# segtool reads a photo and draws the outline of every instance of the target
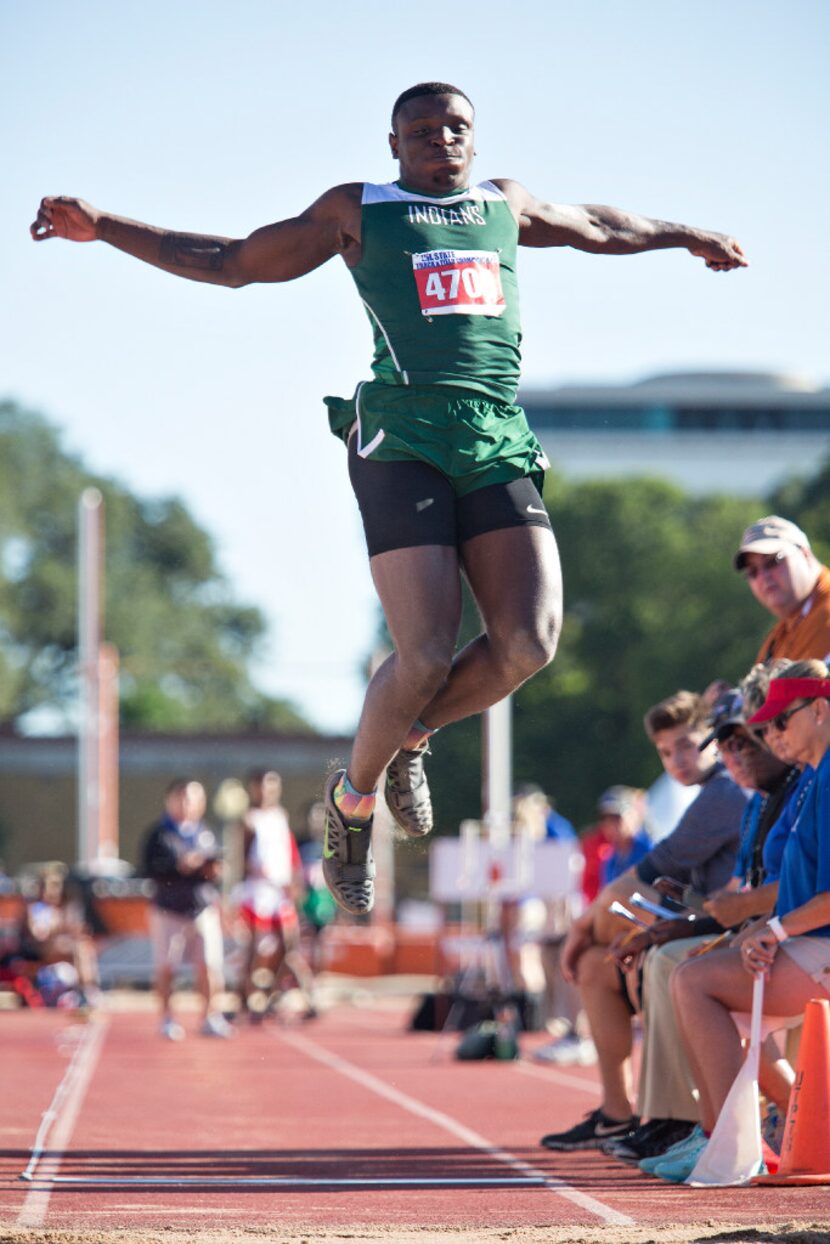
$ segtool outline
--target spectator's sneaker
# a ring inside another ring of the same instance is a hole
[[[656,1176],[669,1182],[682,1183],[690,1176],[708,1143],[708,1138],[701,1130],[700,1135],[693,1140],[690,1138],[685,1148],[679,1153],[665,1153],[652,1172]]]
[[[425,837],[433,829],[433,817],[430,793],[424,769],[424,757],[429,754],[429,746],[425,744],[414,750],[401,749],[387,765],[384,795],[389,811],[397,825],[411,838]]]
[[[547,1134],[541,1138],[540,1145],[551,1150],[562,1151],[599,1148],[603,1141],[622,1136],[634,1130],[638,1125],[638,1119],[634,1116],[622,1121],[609,1118],[601,1109],[596,1109],[585,1117],[583,1122],[564,1132]]]
[[[696,1145],[703,1132],[698,1123],[685,1139],[678,1142],[662,1153],[643,1159],[638,1163],[640,1170],[648,1174],[653,1174],[657,1166],[667,1159],[681,1156],[688,1147]]]
[[[202,1036],[226,1039],[232,1038],[235,1034],[233,1028],[224,1017],[218,1012],[213,1012],[206,1017],[200,1029],[200,1033]]]
[[[540,1047],[534,1051],[532,1056],[534,1060],[545,1064],[562,1066],[573,1065],[580,1065],[584,1066],[593,1065],[597,1062],[596,1048],[592,1040],[580,1037],[574,1033],[569,1033],[558,1039]]]
[[[181,1041],[185,1039],[185,1031],[181,1024],[170,1017],[166,1017],[161,1023],[159,1031],[161,1037],[170,1041]]]
[[[373,908],[375,868],[371,846],[372,820],[357,825],[346,822],[334,803],[333,792],[346,770],[337,770],[327,780],[324,794],[325,820],[322,867],[325,881],[337,904],[346,911],[355,915],[366,915]]]
[[[786,1116],[782,1114],[775,1103],[769,1102],[767,1106],[765,1116],[762,1122],[761,1129],[762,1139],[776,1155],[780,1155],[786,1120]]]
[[[622,1161],[636,1164],[644,1159],[656,1156],[663,1156],[669,1148],[688,1137],[695,1125],[689,1121],[657,1118],[651,1120],[626,1137],[604,1143],[601,1147],[603,1152]]]

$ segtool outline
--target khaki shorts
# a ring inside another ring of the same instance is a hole
[[[825,991],[830,993],[830,938],[803,935],[799,935],[788,939],[781,944],[781,950],[786,954]]]
[[[221,975],[223,970],[223,938],[218,907],[208,907],[195,918],[180,915],[151,905],[149,916],[150,933],[154,963],[157,969],[165,967],[175,970],[184,962],[189,962],[195,967],[206,967],[211,974]]]

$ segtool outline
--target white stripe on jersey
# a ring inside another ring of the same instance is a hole
[[[500,189],[490,180],[446,197],[439,197],[418,194],[404,189],[395,183],[379,184],[363,183],[362,205],[393,201],[412,202],[421,202],[438,206],[451,205],[466,201],[504,201],[506,197]]]

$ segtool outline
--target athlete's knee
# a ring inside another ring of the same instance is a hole
[[[440,643],[422,645],[416,650],[397,654],[399,677],[410,691],[426,703],[438,692],[447,680],[452,666],[453,653],[451,649]]]
[[[606,962],[607,948],[603,947],[591,947],[583,953],[578,961],[576,979],[577,986],[581,989],[595,989],[602,986],[607,981],[607,966]]]
[[[683,1014],[698,992],[698,973],[696,960],[687,960],[676,965],[670,974],[669,981],[670,991],[678,1013]]]
[[[557,646],[560,630],[558,619],[552,618],[539,625],[521,626],[515,629],[499,644],[499,658],[507,680],[516,687],[553,661]]]

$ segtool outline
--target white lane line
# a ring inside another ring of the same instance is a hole
[[[64,1151],[70,1139],[88,1087],[94,1072],[109,1023],[107,1019],[92,1019],[82,1030],[75,1052],[47,1110],[43,1115],[32,1149],[30,1161],[21,1177],[30,1181],[34,1179],[36,1170],[39,1185],[46,1184],[29,1190],[17,1219],[17,1225],[23,1227],[40,1227],[45,1220],[55,1176],[60,1166]],[[47,1139],[50,1145],[47,1155],[43,1157]]]
[[[366,1071],[332,1053],[306,1037],[282,1030],[278,1035],[280,1040],[342,1075],[407,1111],[430,1122],[525,1177],[539,1179],[542,1187],[559,1195],[610,1225],[634,1225],[634,1220],[573,1187],[566,1182],[535,1167],[496,1145],[448,1115],[436,1110],[400,1091]]]
[[[501,1186],[536,1186],[544,1184],[545,1176],[516,1177],[365,1177],[341,1178],[278,1176],[273,1177],[161,1176],[140,1177],[136,1176],[113,1177],[101,1176],[56,1176],[51,1176],[50,1183],[91,1186],[204,1187],[214,1186],[231,1187],[277,1187],[285,1189],[309,1187],[345,1187],[349,1188],[394,1187],[415,1187],[419,1188],[469,1186],[476,1187]],[[33,1180],[38,1181],[40,1176],[34,1175]]]

